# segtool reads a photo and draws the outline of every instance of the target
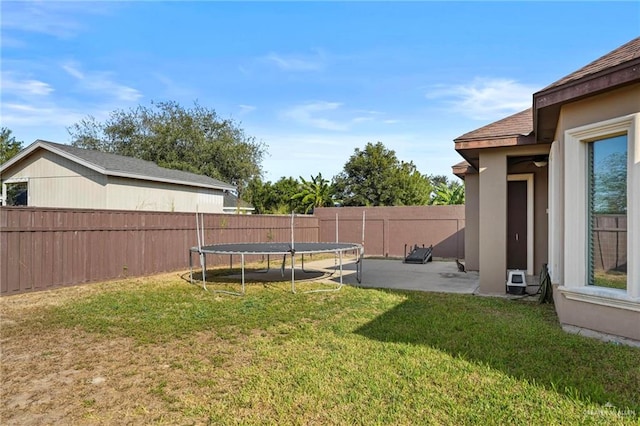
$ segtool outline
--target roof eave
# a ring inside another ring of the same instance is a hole
[[[104,174],[108,176],[120,177],[155,182],[169,183],[174,184],[193,187],[198,187],[210,189],[227,190],[235,190],[236,187],[229,185],[213,185],[202,183],[155,177],[151,177],[144,175],[137,174],[119,171],[106,170]]]
[[[103,175],[127,178],[155,182],[159,182],[211,189],[224,190],[235,190],[236,187],[229,185],[218,185],[163,178],[149,176],[120,171],[109,170],[92,163],[58,148],[42,140],[38,139],[7,162],[0,166],[0,174],[31,154],[38,149],[44,149],[55,154],[95,171]]]
[[[564,84],[537,92],[533,96],[534,109],[533,113],[534,127],[537,141],[544,143],[550,143],[554,139],[561,106],[568,103],[573,102],[611,90],[635,83],[640,82],[640,57],[627,62]]]
[[[465,161],[459,163],[452,166],[452,173],[462,180],[464,180],[466,175],[469,174],[476,172],[474,168],[469,162],[465,160]]]
[[[531,134],[526,135],[513,135],[498,137],[479,139],[473,139],[465,140],[457,139],[454,141],[456,151],[471,149],[496,148],[501,147],[506,147],[523,145],[536,144],[535,137]]]
[[[61,150],[45,141],[38,139],[7,162],[0,166],[0,173],[1,173],[31,154],[38,149],[44,149],[55,154],[102,174],[105,174],[106,170],[103,168],[93,163],[86,161],[63,150]]]

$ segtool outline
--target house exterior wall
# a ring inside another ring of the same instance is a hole
[[[481,152],[479,157],[480,165],[478,188],[478,248],[479,252],[480,290],[481,294],[504,294],[507,271],[507,180],[509,174],[533,173],[534,206],[533,211],[533,274],[538,274],[543,263],[547,263],[548,238],[547,199],[547,168],[538,169],[531,165],[524,168],[508,168],[508,157],[547,154],[549,150],[549,145],[530,145],[517,147],[486,149]]]
[[[554,293],[558,316],[563,326],[569,326],[640,340],[640,266],[636,263],[640,256],[640,166],[640,132],[638,128],[640,108],[640,83],[563,106],[559,118],[551,159],[552,164],[550,225],[552,230],[550,244],[552,272],[552,281],[556,289]],[[628,167],[628,278],[626,291],[587,286],[585,277],[586,249],[586,220],[579,214],[586,198],[586,166],[579,155],[585,144],[574,137],[584,129],[606,127],[610,122],[629,122],[630,144]]]
[[[548,255],[549,235],[548,208],[549,204],[548,200],[549,198],[548,168],[540,168],[534,175],[535,197],[534,220],[534,274],[539,275],[543,264],[548,264],[549,259]]]
[[[548,203],[549,167],[537,167],[531,162],[526,162],[508,168],[508,174],[532,174],[534,185],[534,218],[533,270],[533,274],[538,275],[543,264],[548,263]],[[548,145],[543,145],[539,146],[543,154],[551,147]],[[521,155],[519,151],[517,155]]]
[[[479,259],[480,281],[479,291],[483,294],[505,294],[506,261],[507,185],[507,167],[506,150],[493,150],[480,153],[479,164],[480,168],[479,173]]]
[[[468,271],[479,271],[479,174],[466,174],[464,182],[465,191],[465,266]]]
[[[206,188],[202,188],[104,175],[91,169],[46,150],[37,150],[31,155],[1,174],[3,182],[18,179],[28,179],[28,206],[39,207],[93,209],[192,212],[198,211],[204,213],[223,213],[224,191]]]
[[[111,209],[130,210],[157,211],[192,212],[197,211],[204,213],[223,213],[223,205],[224,193],[219,190],[189,187],[166,183],[146,181],[117,177],[108,177],[106,208]]]
[[[38,207],[85,208],[95,208],[99,209],[106,208],[105,197],[107,180],[105,176],[74,162],[45,150],[39,150],[30,156],[2,174],[2,181],[24,178],[28,180],[28,205]]]

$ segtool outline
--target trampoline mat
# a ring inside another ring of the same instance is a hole
[[[290,243],[232,243],[230,244],[217,244],[202,246],[200,250],[205,253],[224,254],[289,254],[293,251]],[[362,248],[359,244],[349,243],[326,243],[322,242],[314,243],[301,243],[294,244],[295,253],[305,254],[306,253],[318,253],[354,250]],[[198,247],[193,247],[191,251],[198,251]]]

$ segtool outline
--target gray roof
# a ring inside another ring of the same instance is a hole
[[[24,149],[22,153],[3,165],[1,169],[5,169],[15,162],[38,148],[43,148],[61,155],[71,160],[98,171],[106,175],[120,176],[129,178],[156,181],[226,190],[236,190],[234,186],[216,179],[203,175],[160,167],[153,162],[140,159],[87,149],[79,148],[73,146],[41,140],[37,140],[32,144]]]
[[[237,208],[245,210],[255,210],[255,208],[249,203],[226,191],[224,195],[223,204],[224,208]]]

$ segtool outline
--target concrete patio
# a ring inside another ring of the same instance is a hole
[[[479,277],[477,272],[459,272],[455,261],[434,261],[423,264],[413,264],[403,263],[401,259],[386,259],[364,258],[362,265],[362,283],[356,281],[355,264],[351,261],[343,265],[343,283],[349,285],[370,288],[380,288],[439,292],[472,294],[477,290],[479,283]],[[313,262],[305,262],[305,269],[320,269],[331,271],[335,268],[333,259],[315,261]],[[331,279],[338,282],[339,278],[334,275]]]

